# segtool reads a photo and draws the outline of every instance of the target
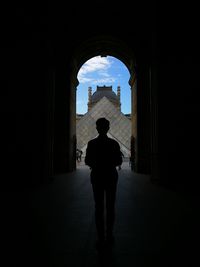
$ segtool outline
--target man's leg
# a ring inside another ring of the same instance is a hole
[[[116,198],[117,182],[114,182],[114,183],[107,186],[106,191],[106,230],[107,240],[112,242],[114,238],[113,233],[114,224],[115,220],[115,204]]]
[[[93,183],[92,186],[93,186],[93,190],[95,205],[95,220],[97,232],[99,242],[103,242],[105,237],[104,216],[104,189],[102,185],[100,184]]]

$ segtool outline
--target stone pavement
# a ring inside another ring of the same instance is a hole
[[[78,166],[77,171],[57,176],[50,184],[44,185],[30,193],[27,209],[23,208],[14,221],[15,227],[13,240],[8,239],[8,248],[10,252],[7,261],[8,265],[5,264],[1,266],[67,266],[71,267],[112,266],[120,267],[161,266],[196,266],[199,252],[198,247],[194,244],[198,228],[196,218],[197,205],[190,199],[183,197],[182,195],[151,183],[148,176],[131,172],[128,162],[124,162],[122,168],[119,172],[119,181],[117,194],[115,231],[116,243],[114,248],[103,253],[98,253],[95,248],[96,233],[94,219],[94,207],[91,184],[89,178],[90,169],[81,162]]]

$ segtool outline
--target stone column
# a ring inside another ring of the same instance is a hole
[[[69,144],[68,143],[69,151],[69,170],[72,171],[76,169],[76,150],[77,144],[76,125],[76,95],[77,87],[79,83],[76,76],[71,78],[70,91],[70,127]]]
[[[91,103],[92,91],[92,87],[88,87],[88,112],[91,108]]]
[[[152,57],[151,64],[149,72],[150,78],[150,104],[151,124],[151,156],[150,154],[151,162],[151,179],[152,181],[156,181],[160,179],[159,161],[158,144],[158,98],[157,77],[157,68],[156,51],[156,47],[155,36],[152,36],[152,44],[153,42],[152,51]]]
[[[137,132],[137,93],[136,89],[137,89],[136,77],[135,73],[133,73],[130,78],[129,83],[131,87],[131,128],[132,126],[131,134],[131,141],[130,139],[131,145],[131,152],[132,170],[137,171]]]
[[[120,101],[121,94],[120,89],[121,91],[120,86],[118,86],[117,89],[117,95],[119,104],[118,107],[119,111],[121,111],[121,99]]]

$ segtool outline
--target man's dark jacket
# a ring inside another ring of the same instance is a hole
[[[118,142],[113,139],[109,138],[106,134],[106,136],[101,136],[99,135],[98,137],[89,141],[87,147],[86,151],[85,164],[89,166],[92,169],[91,174],[91,181],[92,183],[99,180],[103,181],[105,177],[106,180],[111,179],[109,180],[117,179],[117,173],[116,166],[120,166],[122,163],[122,156]]]

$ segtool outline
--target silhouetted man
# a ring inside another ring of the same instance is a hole
[[[96,121],[96,128],[99,134],[97,138],[89,141],[87,147],[86,151],[85,164],[91,168],[91,181],[93,189],[94,198],[95,204],[95,218],[96,226],[98,237],[98,247],[104,245],[104,241],[106,241],[110,244],[114,243],[113,229],[115,217],[115,205],[116,193],[118,177],[118,173],[115,166],[120,166],[122,163],[122,157],[120,149],[118,142],[108,137],[107,133],[109,129],[109,122],[106,118],[101,118]],[[106,214],[106,230],[105,232],[104,215],[104,196],[105,194]]]

